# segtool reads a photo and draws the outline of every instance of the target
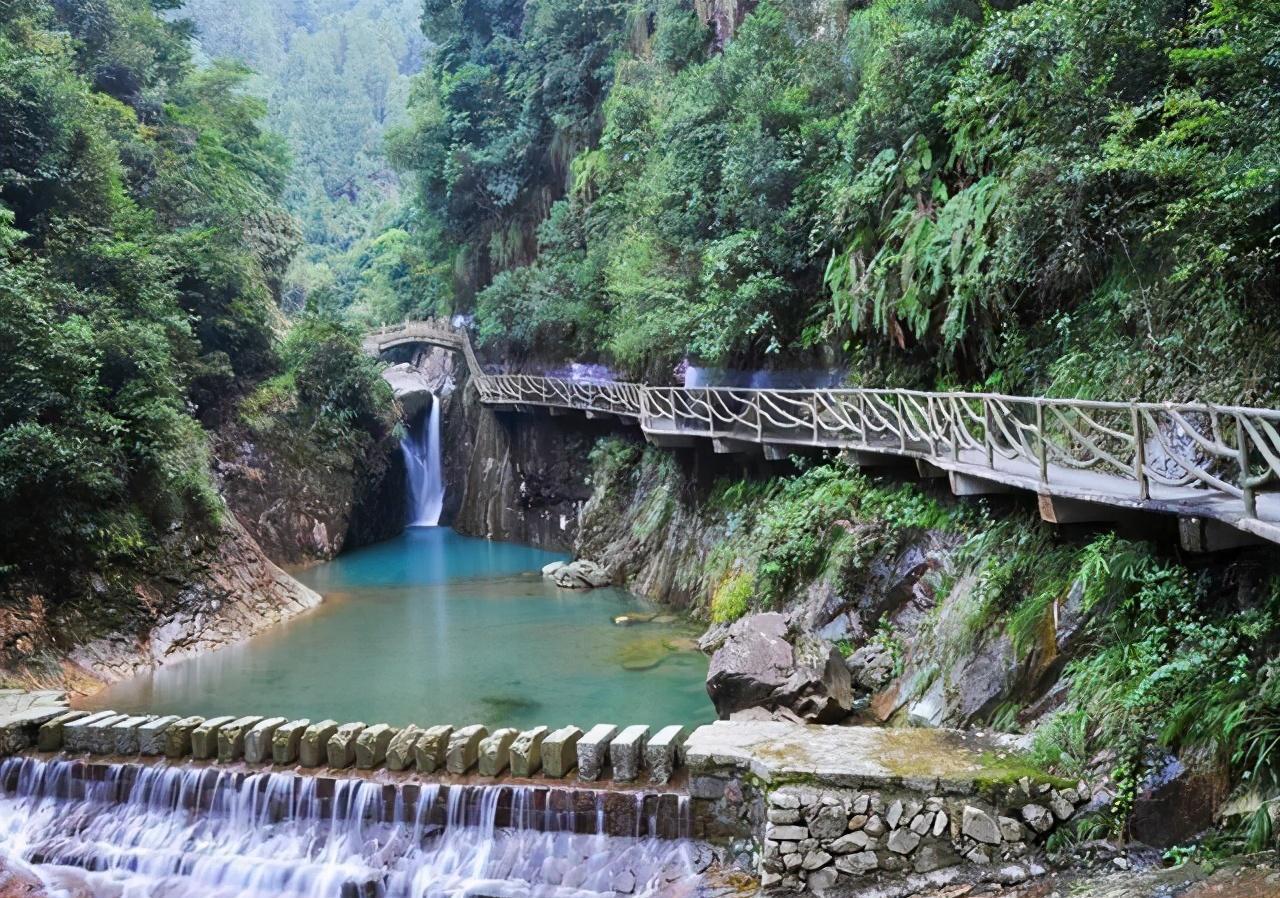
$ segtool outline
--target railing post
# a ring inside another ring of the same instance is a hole
[[[819,425],[817,403],[817,395],[816,391],[811,391],[810,396],[810,409],[812,425],[812,442],[814,446],[818,444]]]
[[[895,391],[896,409],[896,414],[898,422],[900,449],[905,452],[906,448],[906,431],[904,414],[903,409],[903,397],[901,391]]]
[[[951,417],[949,421],[949,425],[951,429],[951,439],[952,457],[954,461],[959,461],[959,448],[958,435],[962,419],[959,413],[959,405],[963,400],[953,396],[949,398],[950,413]]]
[[[1043,400],[1037,399],[1035,404],[1037,444],[1040,478],[1041,483],[1048,483],[1048,468],[1047,447],[1044,426],[1044,419]]]
[[[983,398],[984,422],[984,438],[987,464],[989,468],[994,468],[994,448],[993,417],[990,399]]]
[[[858,401],[859,431],[860,440],[863,447],[867,445],[866,405],[865,394],[860,391],[856,394]]]
[[[1240,483],[1245,512],[1247,516],[1253,518],[1257,518],[1256,499],[1255,490],[1251,484],[1248,437],[1243,418],[1240,414],[1236,414],[1238,457],[1238,462],[1240,470]]]
[[[1145,448],[1145,436],[1142,415],[1136,402],[1130,403],[1132,428],[1135,443],[1134,466],[1134,474],[1138,484],[1139,498],[1144,501],[1150,498],[1149,489],[1149,482],[1145,470],[1146,463]]]
[[[711,392],[710,388],[704,388],[704,403],[708,424],[708,431],[709,435],[714,435],[715,431],[715,421],[711,403]]]
[[[752,398],[752,404],[755,412],[757,435],[757,443],[763,443],[763,424],[760,401],[760,394],[758,390],[751,394]]]

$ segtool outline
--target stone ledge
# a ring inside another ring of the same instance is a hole
[[[720,721],[693,731],[684,747],[685,760],[692,776],[723,775],[749,773],[765,783],[808,782],[842,788],[885,786],[934,793],[969,795],[989,784],[1012,784],[1033,773],[1022,758],[1023,741],[1016,737],[931,729],[894,729],[797,724],[769,721]]]

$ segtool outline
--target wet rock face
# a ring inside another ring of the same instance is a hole
[[[405,474],[399,444],[389,430],[357,456],[335,457],[306,447],[296,435],[280,433],[258,438],[243,430],[221,433],[215,440],[215,472],[230,510],[275,562],[291,564],[330,559],[344,549],[390,538],[404,528]]]
[[[1226,772],[1208,763],[1199,766],[1186,764],[1170,755],[1156,766],[1136,796],[1131,822],[1131,833],[1136,840],[1160,849],[1190,841],[1196,835],[1213,826],[1217,810],[1225,800],[1230,790],[1230,780]]]
[[[579,414],[553,418],[542,413],[526,414],[495,412],[480,405],[476,392],[464,381],[443,406],[443,462],[446,490],[442,518],[464,534],[523,543],[560,551],[572,551],[577,535],[581,510],[592,494],[590,453],[600,436],[614,432],[619,425],[587,420]]]
[[[745,616],[728,628],[712,657],[707,682],[708,692],[721,718],[749,708],[788,709],[806,721],[824,723],[837,721],[849,713],[853,698],[849,673],[837,648],[812,634],[794,635],[789,632],[786,618],[777,612]]]

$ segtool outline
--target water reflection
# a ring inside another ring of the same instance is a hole
[[[399,539],[353,553],[298,575],[327,598],[322,608],[240,645],[177,663],[110,688],[93,699],[92,707],[153,713],[212,714],[258,714],[392,723],[478,723],[517,727],[596,723],[699,724],[715,717],[705,692],[706,657],[690,649],[698,629],[664,615],[653,622],[617,627],[612,619],[627,612],[653,612],[621,590],[566,591],[541,579],[539,567],[562,556],[525,547],[466,538],[441,528],[413,529]]]

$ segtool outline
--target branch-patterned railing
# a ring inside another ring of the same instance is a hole
[[[485,374],[477,361],[466,331],[444,320],[406,322],[369,333],[365,342],[370,352],[417,340],[462,350],[482,401],[494,405],[563,408],[633,418],[649,433],[700,436],[763,443],[857,449],[911,456],[949,468],[990,469],[993,477],[1073,488],[1121,502],[1222,498],[1233,506],[1217,518],[1258,518],[1258,492],[1280,481],[1280,410],[1202,404],[1103,402],[984,394],[865,389],[763,390],[723,387],[701,388],[651,387],[633,383],[580,381],[515,374]]]
[[[637,419],[646,431],[789,445],[813,445],[897,453],[942,463],[962,463],[1032,478],[1043,484],[1084,482],[1091,473],[1130,482],[1134,485],[1116,498],[1146,500],[1156,492],[1167,498],[1217,494],[1242,501],[1244,516],[1257,517],[1256,493],[1280,479],[1280,411],[1228,406],[1110,402],[1020,397],[991,394],[862,389],[800,390],[652,387],[628,383],[590,383],[520,375],[484,375],[476,379],[482,401],[492,404],[551,406],[603,412]]]

